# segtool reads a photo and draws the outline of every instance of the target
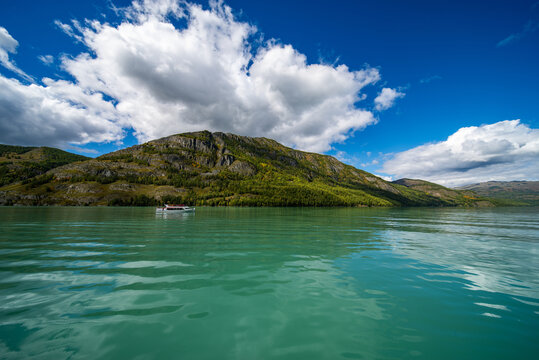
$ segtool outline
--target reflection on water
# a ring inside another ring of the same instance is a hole
[[[441,358],[526,358],[538,354],[539,312],[538,209],[467,210],[463,209],[236,209],[197,208],[197,214],[156,214],[152,208],[0,208],[0,354],[10,359],[31,356],[51,358],[228,358],[232,359]]]
[[[469,281],[467,285],[470,289],[504,293],[534,298],[539,298],[539,279],[538,275],[539,263],[538,251],[539,231],[539,223],[536,219],[537,213],[533,211],[527,212],[520,209],[487,210],[479,211],[450,209],[431,212],[418,219],[416,215],[420,214],[422,210],[416,210],[411,216],[407,213],[387,221],[384,237],[391,240],[394,251],[425,262],[446,266],[455,271],[452,275],[461,277]]]

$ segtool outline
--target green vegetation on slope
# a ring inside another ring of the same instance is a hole
[[[424,192],[435,197],[442,198],[453,205],[458,206],[519,206],[524,204],[518,202],[512,201],[505,199],[495,199],[470,191],[453,189],[447,188],[441,185],[429,182],[424,180],[403,178],[395,181],[392,183],[402,185],[412,189]]]
[[[0,144],[0,157],[2,157],[5,155],[11,154],[15,155],[18,154],[22,154],[32,150],[36,148],[37,147],[30,147],[20,146],[8,145]]]
[[[212,133],[205,131],[171,136],[104,155],[98,158],[61,166],[23,183],[13,184],[0,189],[0,201],[7,204],[124,205],[152,205],[164,202],[188,203],[192,205],[231,206],[453,206],[457,205],[474,206],[490,204],[472,199],[457,199],[434,195],[402,185],[389,183],[371,174],[342,163],[330,156],[298,151],[284,146],[271,139],[246,137],[221,133]]]
[[[57,149],[48,147],[29,147],[5,145],[0,145],[0,186],[6,185],[18,181],[23,181],[44,173],[51,169],[77,161],[87,160],[88,158],[83,156],[74,154]]]
[[[539,206],[539,181],[491,181],[459,187],[459,189],[469,191],[481,196],[488,197],[500,201],[508,202],[512,204],[529,205]]]

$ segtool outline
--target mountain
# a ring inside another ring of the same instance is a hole
[[[490,197],[496,199],[508,200],[522,203],[528,205],[539,205],[539,181],[491,181],[459,187],[459,189],[470,191],[480,196]]]
[[[47,171],[56,167],[78,161],[88,160],[87,157],[70,153],[62,150],[48,147],[29,147],[5,145],[0,144],[0,186],[6,185],[18,181],[25,180],[38,175],[43,174]]]
[[[107,154],[94,159],[76,162],[54,168],[42,175],[0,188],[0,204],[55,205],[150,205],[165,202],[177,202],[198,205],[273,206],[491,206],[490,201],[476,198],[456,199],[443,195],[437,196],[406,186],[387,182],[374,175],[342,163],[330,156],[299,151],[286,147],[271,139],[248,137],[225,133],[204,131],[174,135]]]
[[[447,188],[441,185],[418,179],[413,179],[404,178],[392,182],[395,184],[402,185],[415,190],[420,191],[441,199],[453,205],[457,206],[461,205],[468,206],[483,206],[500,205],[500,202],[494,202],[490,199],[483,199],[488,196],[479,196],[479,195],[469,191],[458,190]]]

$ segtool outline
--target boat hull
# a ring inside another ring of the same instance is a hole
[[[156,213],[165,213],[169,214],[180,213],[178,214],[185,213],[195,213],[195,208],[174,209],[166,208],[157,208],[156,211]]]

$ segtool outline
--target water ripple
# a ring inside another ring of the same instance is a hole
[[[193,217],[156,217],[151,208],[0,208],[0,352],[4,358],[118,358],[323,359],[354,358],[399,359],[426,358],[448,359],[472,357],[476,359],[509,358],[534,358],[539,351],[536,335],[539,331],[539,223],[536,209],[248,209],[201,208]]]

